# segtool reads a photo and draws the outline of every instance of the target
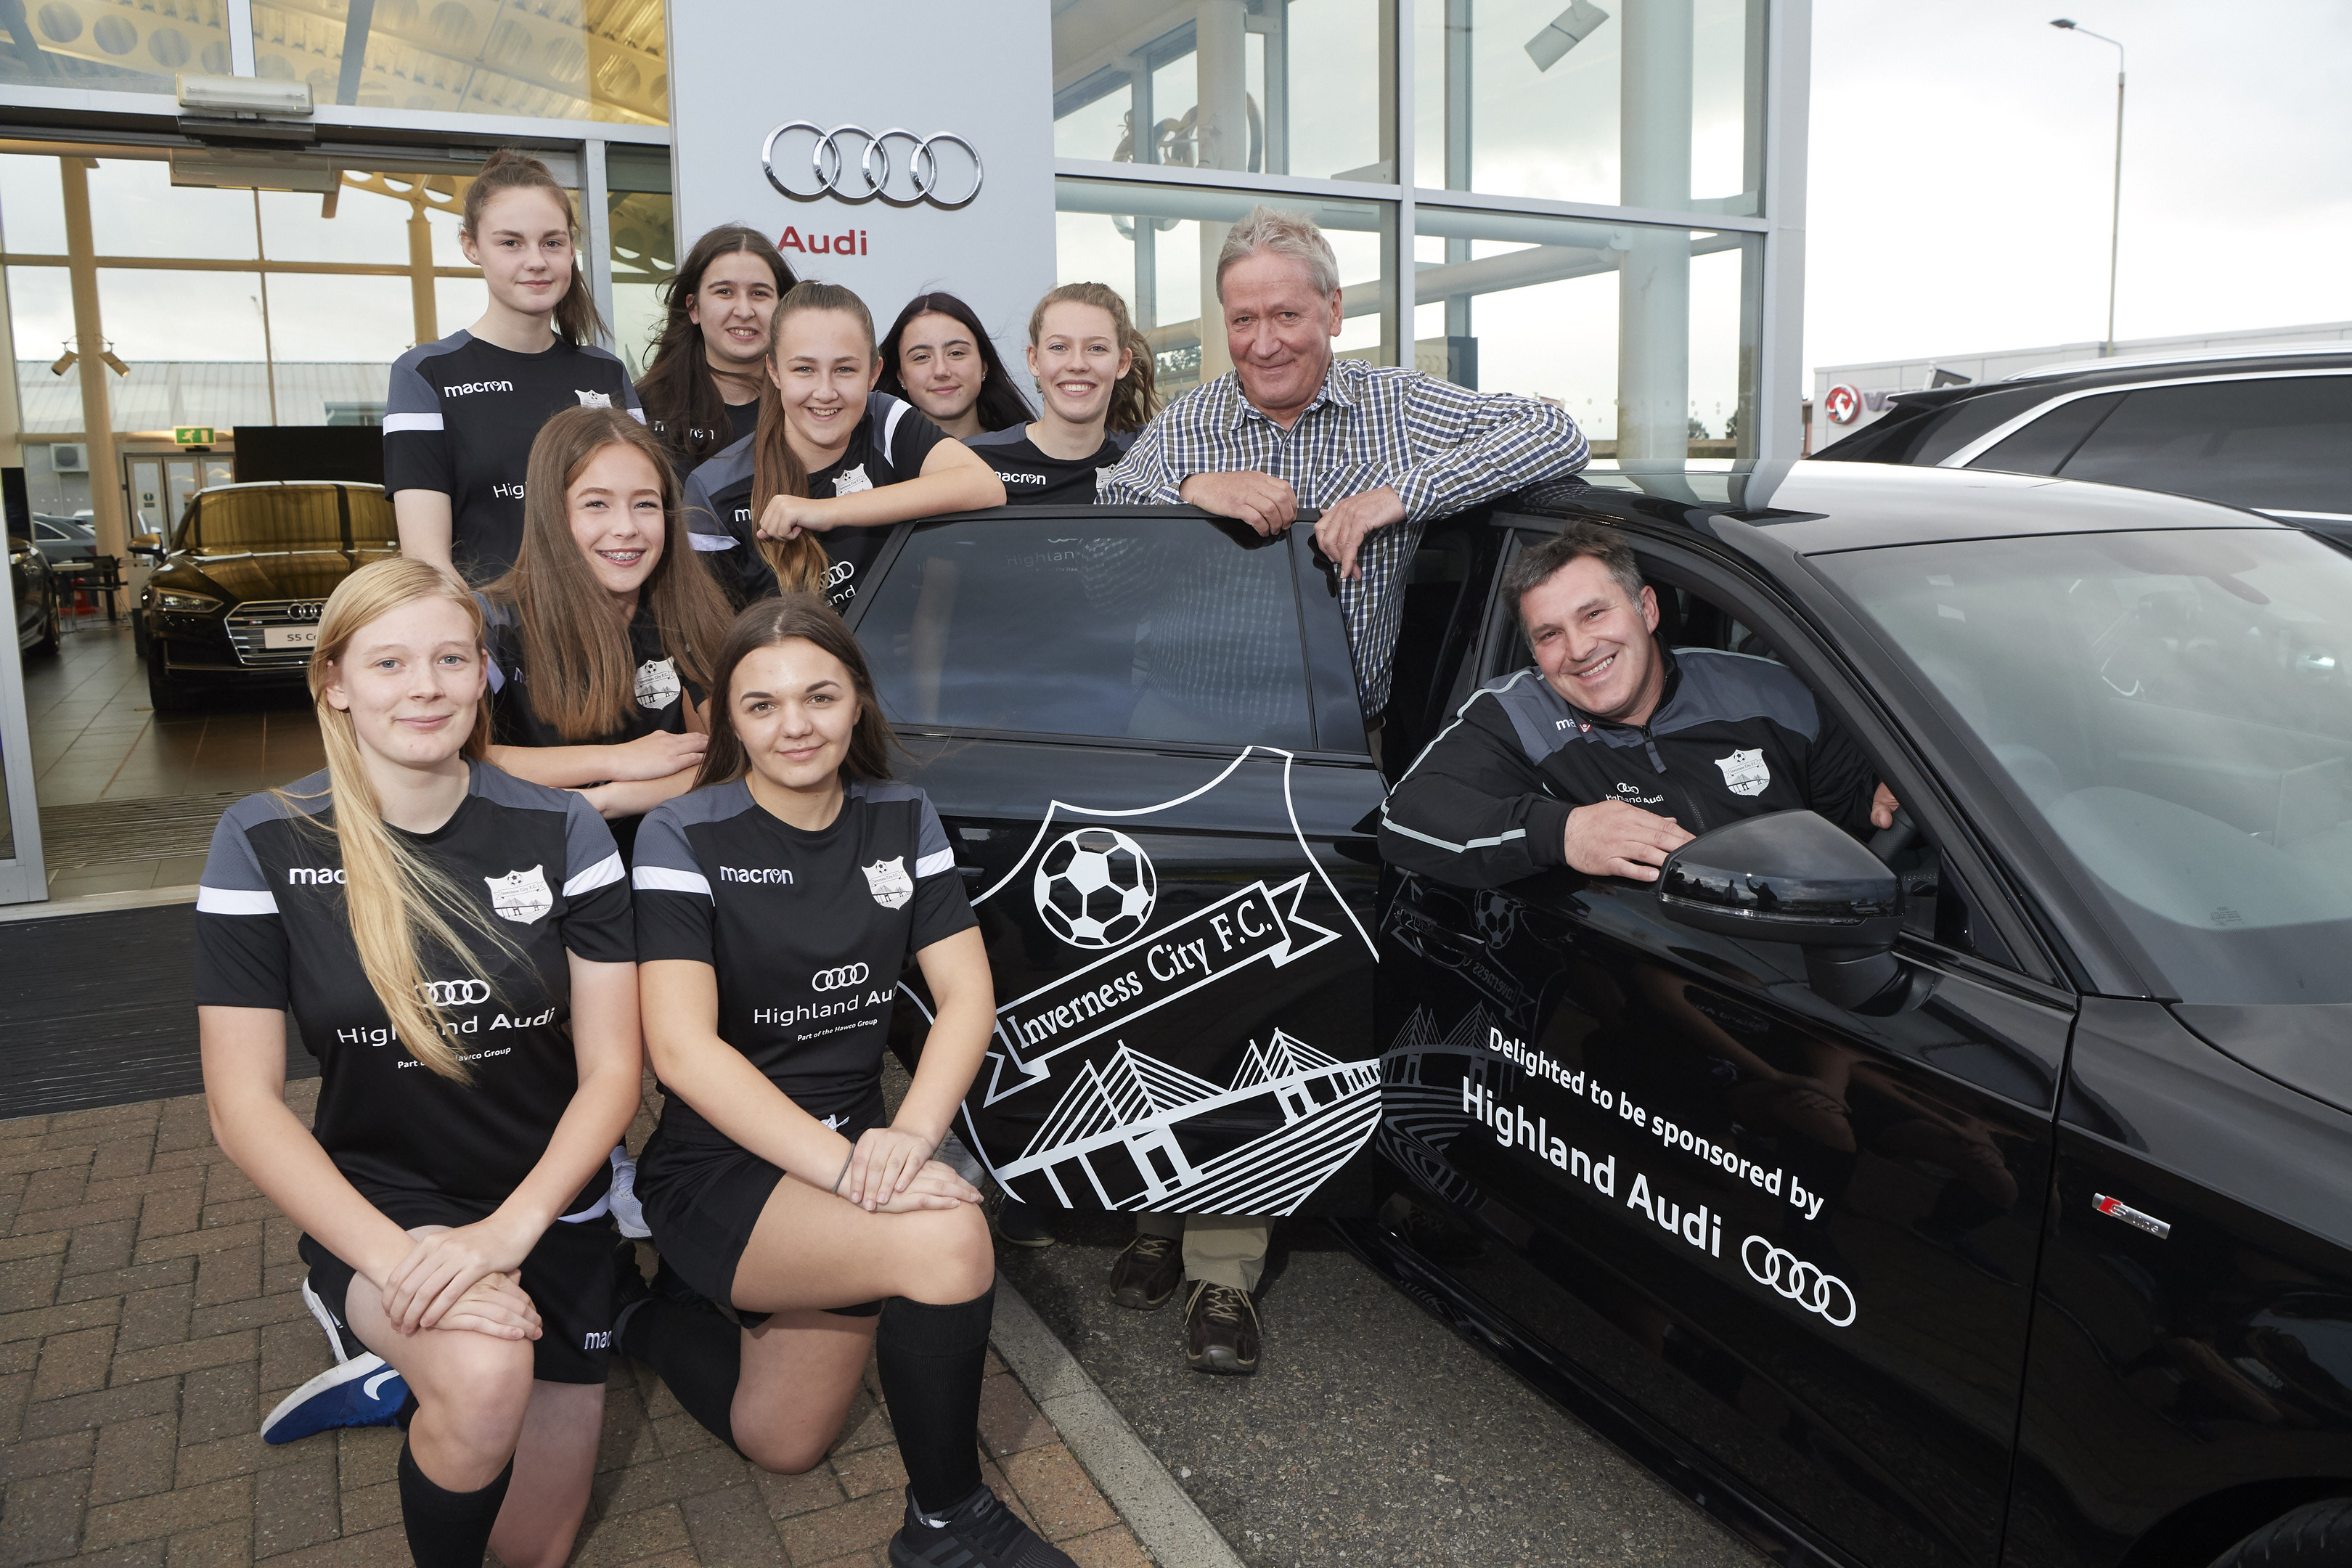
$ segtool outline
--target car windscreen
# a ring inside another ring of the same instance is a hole
[[[396,549],[398,537],[394,509],[391,498],[377,489],[355,488],[347,490],[352,543],[355,549],[364,551]]]
[[[1965,721],[2095,889],[2158,966],[2169,994],[2194,1003],[2273,1004],[2352,1001],[2352,558],[2321,541],[2287,530],[2195,530],[1982,540],[1843,552],[1811,558],[1896,643]]]
[[[174,542],[175,548],[206,553],[236,553],[280,551],[336,551],[344,545],[337,489],[330,486],[228,489],[200,494],[194,499]]]
[[[1297,597],[1287,546],[1234,524],[1197,518],[1031,519],[1005,514],[919,527],[876,589],[858,629],[885,711],[894,721],[918,727],[1309,748],[1313,742]]]

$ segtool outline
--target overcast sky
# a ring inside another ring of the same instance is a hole
[[[2047,26],[2060,15],[2121,40],[2129,51],[2116,335],[2128,338],[2352,320],[2352,3],[2318,0],[1814,0],[1806,350],[1808,367],[2099,339],[2105,332],[2116,52],[2107,45]]]

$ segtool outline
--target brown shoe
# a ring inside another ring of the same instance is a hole
[[[1180,1238],[1145,1234],[1137,1236],[1119,1255],[1109,1276],[1109,1294],[1115,1304],[1140,1310],[1156,1310],[1172,1296],[1183,1279]]]
[[[1195,1281],[1188,1302],[1185,1340],[1187,1362],[1194,1370],[1215,1374],[1253,1375],[1257,1369],[1259,1358],[1259,1331],[1254,1305],[1248,1292],[1234,1288]]]

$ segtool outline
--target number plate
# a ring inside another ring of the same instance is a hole
[[[263,645],[266,650],[312,648],[318,644],[319,631],[316,626],[264,627]]]

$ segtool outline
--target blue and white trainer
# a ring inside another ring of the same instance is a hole
[[[299,1294],[304,1305],[324,1332],[334,1358],[339,1364],[349,1361],[359,1342],[313,1289],[307,1275],[299,1286]]]
[[[311,1378],[278,1404],[263,1421],[259,1433],[268,1444],[281,1445],[331,1428],[394,1425],[409,1392],[403,1376],[375,1353],[363,1352]]]

